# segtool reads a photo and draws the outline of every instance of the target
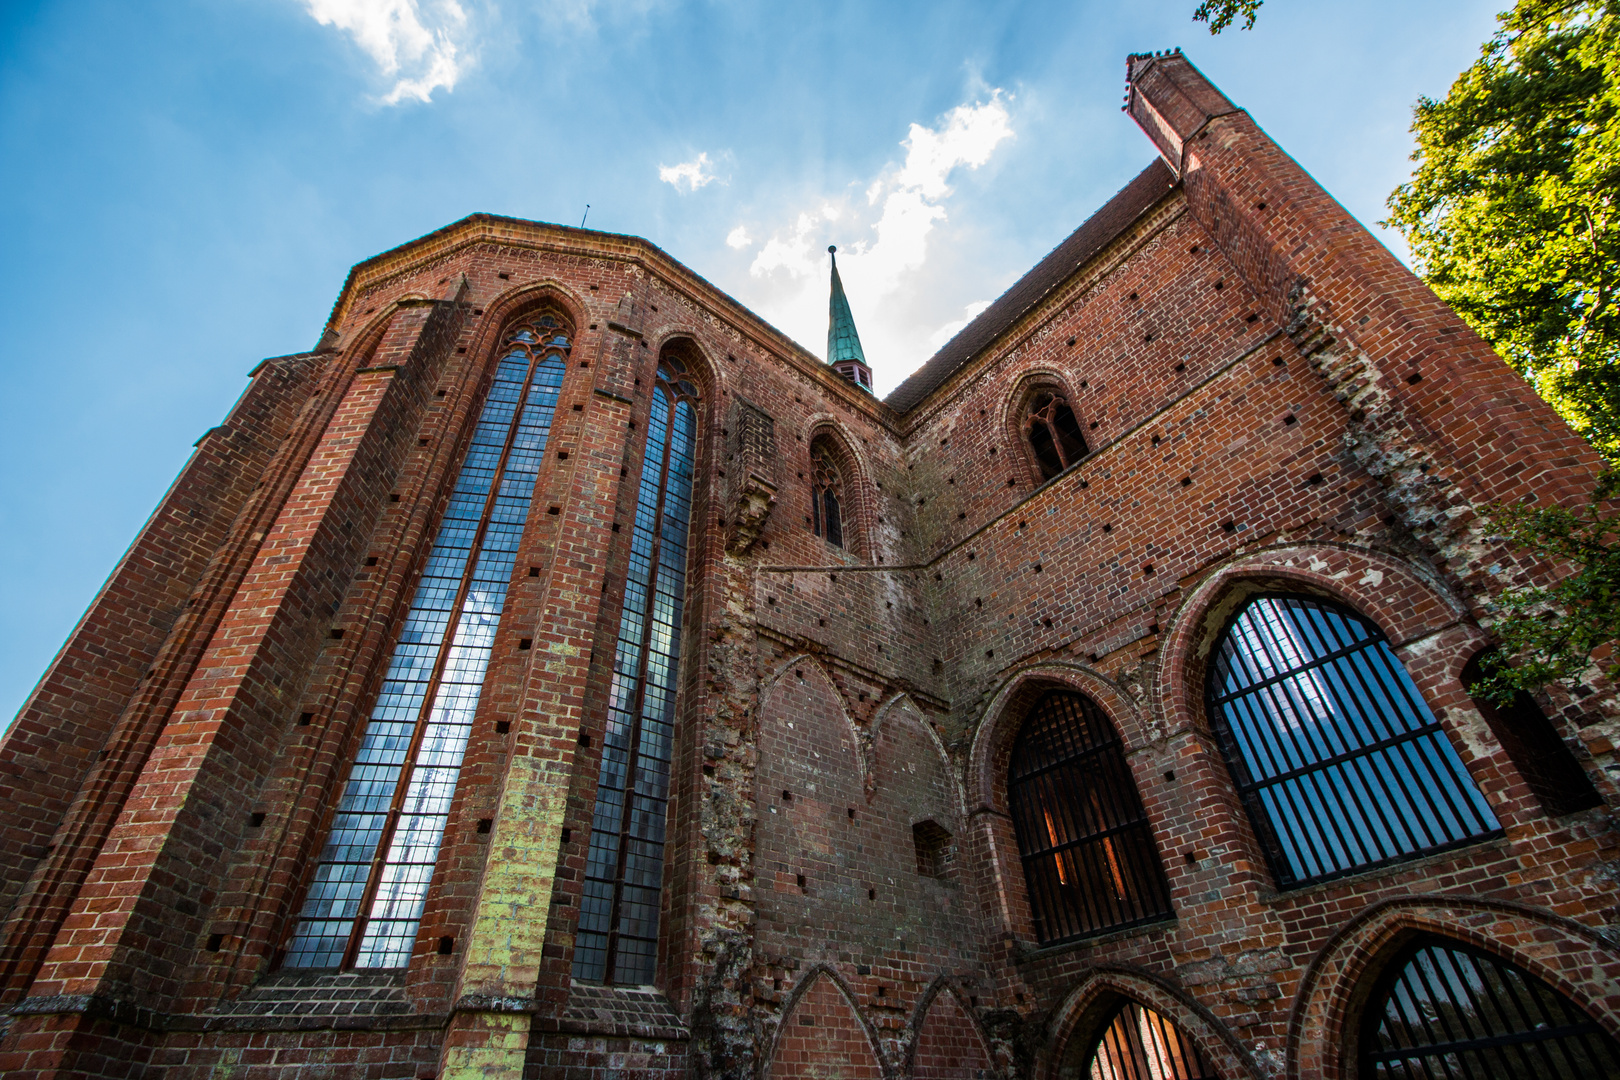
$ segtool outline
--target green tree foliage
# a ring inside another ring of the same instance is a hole
[[[1611,502],[1620,492],[1620,472],[1608,471],[1600,477],[1589,505],[1579,510],[1525,504],[1494,507],[1488,518],[1495,530],[1515,548],[1573,571],[1550,587],[1509,590],[1499,599],[1504,612],[1493,628],[1502,646],[1484,659],[1482,681],[1469,689],[1507,706],[1517,690],[1533,691],[1555,681],[1574,683],[1592,666],[1594,652],[1608,648],[1603,670],[1611,679],[1620,676],[1620,657],[1613,650],[1620,637],[1620,515]]]
[[[1389,196],[1390,220],[1409,239],[1418,274],[1606,456],[1620,461],[1620,212],[1620,0],[1522,0],[1501,18],[1500,29],[1442,100],[1420,99],[1413,126],[1418,142],[1415,176]]]
[[[1215,35],[1232,25],[1239,16],[1244,17],[1243,30],[1252,29],[1258,9],[1265,0],[1203,0],[1195,11],[1193,17],[1194,21],[1204,21],[1208,23],[1211,35]]]

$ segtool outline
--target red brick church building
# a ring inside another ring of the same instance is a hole
[[[1508,551],[1480,515],[1494,501],[1582,502],[1602,463],[1492,351],[1179,53],[1129,58],[1127,108],[1159,154],[1152,164],[883,401],[878,399],[836,275],[825,363],[645,240],[478,214],[355,266],[313,352],[264,360],[237,406],[209,432],[30,697],[0,749],[0,1064],[6,1077],[244,1078],[931,1077],[1127,1080],[1620,1076],[1620,838],[1615,834],[1617,705],[1606,683],[1489,706],[1468,693],[1493,595],[1551,572]]]

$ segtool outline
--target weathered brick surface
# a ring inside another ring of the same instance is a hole
[[[54,664],[0,752],[4,1004],[0,1070],[20,1076],[771,1076],[1002,1077],[1085,1073],[1092,1036],[1122,997],[1175,1021],[1226,1077],[1342,1076],[1366,982],[1412,932],[1448,933],[1524,965],[1620,1034],[1614,694],[1604,682],[1543,702],[1607,801],[1601,808],[1549,819],[1470,701],[1459,674],[1485,644],[1494,591],[1548,575],[1485,535],[1479,513],[1492,499],[1582,497],[1599,462],[1496,357],[1178,54],[1130,59],[1130,110],[1165,155],[1067,245],[1076,267],[1045,263],[906,386],[903,412],[868,397],[654,247],[636,239],[478,215],[355,267],[317,352],[267,363],[224,426],[210,435]],[[571,328],[567,371],[411,965],[402,972],[293,973],[277,967],[506,333],[543,311]],[[1212,735],[1203,699],[1211,645],[1238,603],[1262,589],[1335,597],[1382,628],[1502,825],[1499,837],[1304,888],[1278,890]],[[661,355],[684,361],[701,398],[656,987],[575,986],[571,961],[651,393]],[[1171,891],[1173,918],[1067,945],[1039,947],[1007,806],[1007,759],[1028,708],[1054,687],[1088,694],[1119,731]],[[1068,399],[1092,452],[1047,483],[1022,438],[1023,409],[1041,391]],[[835,549],[808,528],[811,444],[828,447],[844,477],[846,544]]]

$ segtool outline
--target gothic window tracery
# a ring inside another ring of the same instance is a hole
[[[489,390],[336,811],[284,962],[291,968],[400,968],[409,963],[489,662],[521,536],[543,457],[570,347],[570,330],[560,316],[546,313],[510,333]]]
[[[1028,715],[1012,749],[1009,766],[1008,797],[1037,935],[1044,945],[1164,918],[1171,913],[1168,887],[1147,817],[1123,751],[1123,744],[1111,722],[1088,697],[1068,691],[1052,691],[1039,700]]]
[[[1023,434],[1034,458],[1042,482],[1057,476],[1086,456],[1088,449],[1076,417],[1065,397],[1055,390],[1041,390],[1031,399],[1023,424]]]
[[[668,352],[660,362],[649,421],[616,650],[572,972],[578,980],[625,985],[652,984],[656,966],[671,751],[673,746],[688,540],[697,438],[698,392],[682,359]]]
[[[1496,819],[1403,665],[1374,623],[1339,605],[1300,595],[1259,595],[1246,602],[1220,639],[1209,676],[1209,720],[1280,885],[1287,887],[1329,878],[1370,866],[1466,844],[1501,831]]]
[[[812,446],[811,520],[813,532],[835,547],[844,547],[844,488],[842,475],[830,449],[823,441]]]

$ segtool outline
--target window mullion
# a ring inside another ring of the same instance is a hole
[[[528,407],[528,399],[541,358],[531,353],[527,373],[519,392],[500,455],[492,474],[489,488],[474,535],[471,539],[466,564],[456,593],[451,604],[432,672],[413,725],[412,736],[407,748],[382,831],[372,858],[365,887],[341,964],[344,969],[353,967],[371,917],[371,912],[417,762],[454,644],[455,633],[462,619],[462,609],[473,580],[516,436]]]

